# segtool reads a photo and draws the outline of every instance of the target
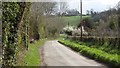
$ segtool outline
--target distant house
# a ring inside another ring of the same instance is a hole
[[[72,10],[67,10],[63,12],[59,12],[61,11],[57,12],[45,13],[43,13],[43,15],[48,16],[79,16],[80,15],[79,11],[78,11],[75,9],[70,9]]]
[[[67,16],[78,16],[79,15],[79,11],[78,11],[74,9],[70,10],[68,10],[63,13],[62,15]]]

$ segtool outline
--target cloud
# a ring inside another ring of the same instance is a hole
[[[110,7],[114,7],[119,1],[120,0],[83,0],[83,13],[86,13],[86,10],[94,9],[96,11],[101,11],[109,9]],[[70,9],[74,9],[74,8],[78,10],[80,10],[80,0],[69,0],[68,4]]]

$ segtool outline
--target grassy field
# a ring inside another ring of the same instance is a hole
[[[64,16],[63,19],[65,20],[65,24],[66,26],[69,22],[69,25],[73,26],[77,26],[80,22],[80,16]],[[83,18],[90,17],[88,16],[83,16]]]
[[[29,44],[29,50],[26,52],[25,57],[23,60],[24,60],[24,63],[21,65],[26,66],[39,66],[40,64],[40,60],[41,62],[40,57],[40,49],[39,51],[40,47],[41,46],[42,46],[46,40],[45,38],[44,40],[40,40],[32,44]]]

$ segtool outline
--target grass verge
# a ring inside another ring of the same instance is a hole
[[[100,50],[96,48],[89,47],[85,45],[81,44],[81,45],[72,41],[68,40],[59,39],[59,42],[69,47],[74,50],[83,54],[84,55],[99,61],[102,62],[103,62],[110,65],[111,66],[116,66],[120,65],[120,59],[119,61],[120,55],[116,54],[110,54],[104,51]]]
[[[30,46],[27,48],[29,48],[25,55],[24,62],[22,65],[27,66],[39,66],[40,64],[40,49],[39,51],[40,46],[42,46],[46,40],[44,39],[45,40],[40,40],[34,43],[28,45]]]

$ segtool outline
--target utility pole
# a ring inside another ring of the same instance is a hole
[[[80,10],[81,14],[80,17],[81,29],[81,42],[82,40],[82,0],[80,0]]]

